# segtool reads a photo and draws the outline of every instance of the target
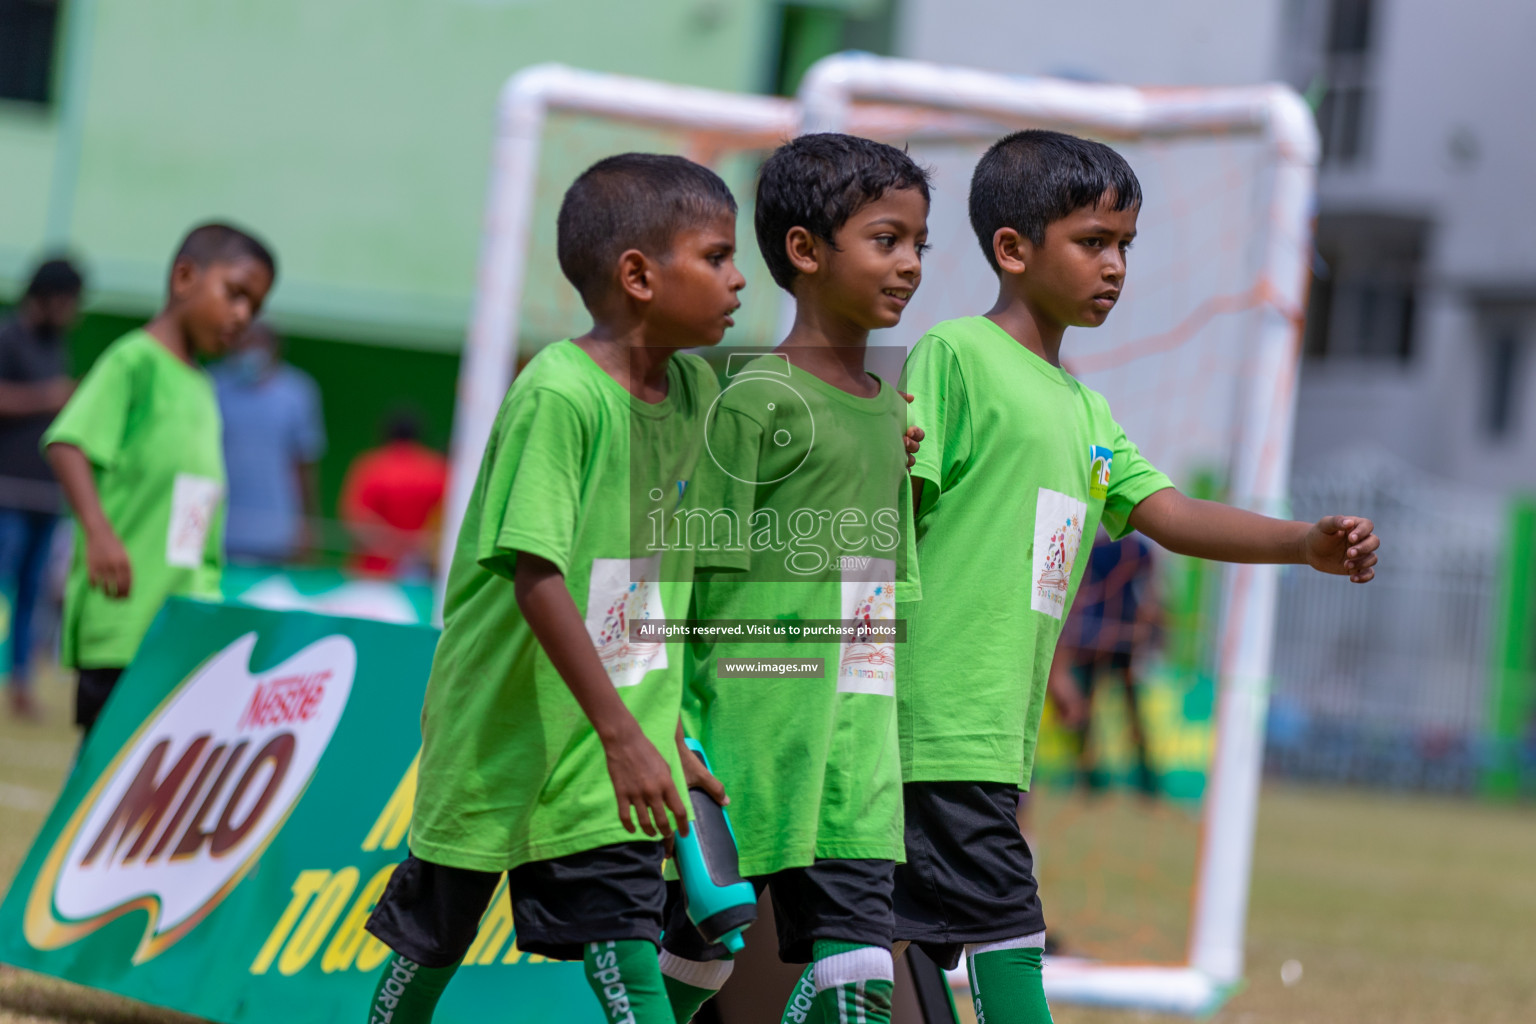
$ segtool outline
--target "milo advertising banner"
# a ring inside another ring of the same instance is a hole
[[[395,864],[404,858],[414,791],[419,714],[437,633],[422,627],[177,600],[162,612],[110,702],[63,793],[0,908],[0,961],[218,1021],[296,1024],[363,1020],[387,949],[362,929]],[[599,1020],[579,965],[549,962],[519,950],[503,885],[436,1017],[441,1024]]]

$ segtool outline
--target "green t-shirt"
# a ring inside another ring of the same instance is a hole
[[[460,533],[447,581],[443,632],[435,655],[422,716],[423,741],[411,838],[412,853],[433,863],[493,872],[642,837],[623,830],[600,739],[518,610],[513,584],[517,551],[539,555],[558,566],[611,679],[643,730],[671,766],[680,792],[684,792],[675,741],[682,696],[682,657],[665,643],[632,642],[628,627],[632,619],[684,618],[692,587],[692,558],[680,548],[651,553],[648,514],[674,515],[702,449],[701,423],[718,389],[708,365],[695,356],[675,355],[669,363],[667,399],[651,405],[632,396],[575,344],[565,340],[546,347],[515,380],[498,413]]]
[[[916,530],[924,601],[901,610],[909,632],[898,658],[902,682],[899,692],[903,776],[908,781],[984,781],[1029,784],[1053,649],[1088,560],[1077,556],[1102,523],[1116,539],[1127,533],[1130,511],[1148,495],[1172,485],[1125,436],[1103,397],[1037,356],[985,317],[967,317],[937,324],[914,348],[905,367],[904,389],[914,395],[910,418],[926,432],[912,473],[924,482]]]
[[[779,355],[757,359],[729,382],[708,425],[710,458],[700,464],[700,503],[711,495],[739,526],[735,551],[699,552],[699,563],[744,571],[699,574],[693,612],[699,619],[840,620],[891,624],[895,618],[895,584],[912,582],[911,492],[902,437],[907,403],[888,383],[872,399],[853,396],[790,364]],[[816,642],[772,643],[731,641],[692,645],[687,717],[690,732],[700,738],[732,801],[730,809],[744,875],[759,876],[826,858],[903,859],[901,785],[896,724],[895,644],[878,636],[857,636]],[[721,659],[822,658],[822,677],[722,678]]]
[[[110,598],[89,586],[83,534],[76,528],[74,556],[66,586],[62,631],[62,663],[87,668],[126,666],[130,662],[156,613],[167,598],[174,595],[218,599],[222,558],[225,482],[220,413],[209,374],[179,359],[143,330],[132,331],[108,346],[45,434],[43,446],[60,441],[80,448],[92,464],[101,506],[131,560],[130,595],[125,599]]]

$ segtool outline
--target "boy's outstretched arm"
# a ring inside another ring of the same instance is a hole
[[[69,502],[85,538],[87,571],[90,586],[99,589],[109,598],[126,598],[130,593],[132,570],[129,557],[102,508],[91,463],[79,446],[55,441],[45,448],[45,455]]]
[[[1134,507],[1129,517],[1130,526],[1174,553],[1221,561],[1245,563],[1307,564],[1324,573],[1349,576],[1352,582],[1365,583],[1372,579],[1380,542],[1369,519],[1353,516],[1327,516],[1314,523],[1279,520],[1219,503],[1189,498],[1171,487],[1153,493]]]
[[[608,770],[615,788],[620,820],[627,831],[634,832],[636,823],[647,836],[670,837],[673,831],[669,809],[681,834],[688,835],[688,819],[668,765],[619,696],[599,658],[559,569],[549,560],[521,551],[517,552],[514,582],[516,601],[529,626],[596,731],[604,749]]]

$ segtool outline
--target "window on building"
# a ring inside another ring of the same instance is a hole
[[[1508,438],[1521,428],[1521,409],[1527,403],[1533,381],[1529,356],[1530,339],[1536,335],[1536,305],[1528,294],[1508,294],[1484,293],[1473,298],[1479,310],[1478,317],[1481,355],[1482,397],[1477,416],[1484,433],[1495,440]]]
[[[0,0],[0,100],[10,100],[45,105],[51,101],[56,37],[60,6],[58,0]]]
[[[1371,113],[1371,75],[1376,23],[1374,0],[1332,0],[1324,38],[1323,88],[1317,112],[1324,164],[1337,166],[1358,163],[1366,156]]]
[[[1517,331],[1512,324],[1504,324],[1495,329],[1488,341],[1486,399],[1484,403],[1484,421],[1487,432],[1497,438],[1508,436],[1513,425],[1514,395],[1520,342]]]
[[[1325,213],[1319,217],[1317,232],[1318,264],[1315,268],[1307,317],[1305,352],[1311,358],[1358,357],[1406,362],[1412,358],[1422,266],[1429,233],[1429,223],[1421,218],[1371,214]]]

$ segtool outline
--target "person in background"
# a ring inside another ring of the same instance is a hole
[[[420,442],[421,428],[417,416],[406,410],[396,410],[387,417],[384,430],[385,444],[360,454],[348,470],[340,501],[341,516],[356,545],[351,567],[368,574],[408,578],[424,578],[430,571],[436,547],[443,498],[446,491],[448,467],[445,457]]]
[[[1091,792],[1103,789],[1107,781],[1089,745],[1095,683],[1106,675],[1121,688],[1136,764],[1135,786],[1146,796],[1155,796],[1158,790],[1157,776],[1152,767],[1146,727],[1140,705],[1135,674],[1136,661],[1154,642],[1161,626],[1153,588],[1153,562],[1150,544],[1136,532],[1116,541],[1101,530],[1095,539],[1080,590],[1065,625],[1052,666],[1053,680],[1065,669],[1079,696],[1076,714],[1064,713],[1062,722],[1074,735],[1080,780]],[[1061,710],[1071,702],[1057,702]]]
[[[62,497],[59,486],[39,447],[44,432],[73,392],[74,383],[67,373],[66,335],[77,321],[84,282],[81,273],[66,259],[50,259],[37,267],[13,317],[0,324],[0,589],[11,595],[11,660],[8,687],[10,709],[17,717],[36,718],[37,710],[31,687],[33,624]]]
[[[258,320],[237,342],[231,355],[211,370],[224,425],[224,450],[228,476],[226,553],[233,562],[280,564],[300,560],[313,546],[308,524],[317,515],[317,465],[327,446],[319,390],[311,376],[282,361],[280,339],[268,324]]]
[[[60,662],[78,670],[75,721],[87,736],[162,605],[171,596],[218,599],[222,569],[225,479],[219,412],[212,382],[200,360],[222,356],[257,316],[276,278],[276,262],[270,250],[253,235],[226,224],[206,223],[191,230],[176,251],[168,277],[166,304],[144,327],[130,331],[107,347],[43,437],[46,455],[75,515],[75,548],[64,600]]]

